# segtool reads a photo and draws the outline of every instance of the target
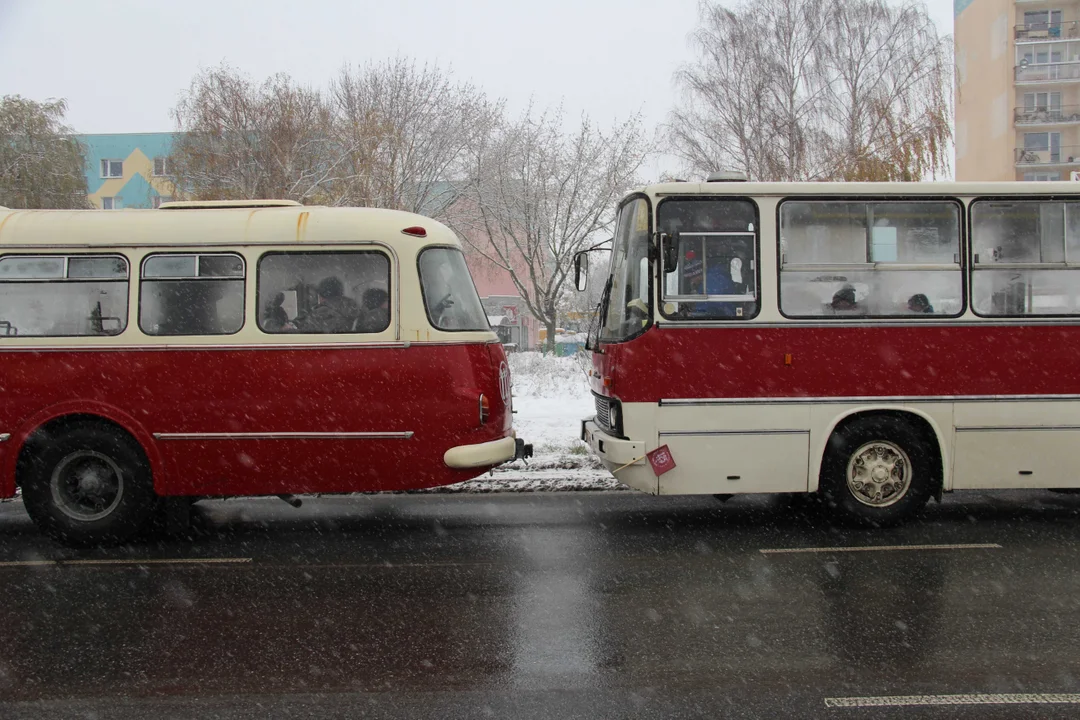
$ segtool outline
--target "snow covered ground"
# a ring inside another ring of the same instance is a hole
[[[527,462],[517,461],[495,469],[490,473],[471,481],[439,489],[438,492],[475,492],[601,490],[626,490],[624,486],[613,478],[579,439],[581,419],[594,415],[594,404],[587,380],[588,356],[557,357],[536,352],[521,352],[508,355],[513,383],[514,424],[518,437],[534,445],[534,457]]]

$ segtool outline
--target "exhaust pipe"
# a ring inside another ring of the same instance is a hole
[[[287,494],[281,494],[276,496],[277,497],[294,508],[300,508],[304,502],[300,499],[293,495]]]

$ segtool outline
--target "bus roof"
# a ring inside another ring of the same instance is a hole
[[[655,197],[690,195],[782,196],[803,195],[829,195],[848,196],[852,195],[945,196],[1029,195],[1080,195],[1080,183],[1074,182],[854,182],[755,182],[722,181],[718,182],[672,182],[648,185],[633,191],[626,196],[643,193]]]
[[[179,246],[291,244],[334,244],[379,241],[386,242],[396,238],[414,245],[425,245],[430,243],[459,245],[456,235],[443,224],[421,215],[396,210],[274,204],[242,207],[174,207],[167,210],[0,210],[0,247],[68,247]],[[418,237],[415,233],[403,234],[404,229],[413,230],[419,226],[426,231],[426,237]]]

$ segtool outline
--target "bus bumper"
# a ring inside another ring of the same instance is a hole
[[[628,465],[644,465],[645,446],[644,442],[620,439],[607,434],[595,422],[593,417],[582,421],[581,430],[581,438],[590,448],[593,453],[605,463],[609,470]]]
[[[444,462],[449,468],[462,469],[493,466],[515,459],[517,452],[517,444],[514,436],[510,436],[497,440],[478,444],[458,446],[448,449],[444,455]]]

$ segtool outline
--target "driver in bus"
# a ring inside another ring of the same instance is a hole
[[[340,278],[332,275],[320,281],[316,287],[317,303],[308,313],[296,319],[296,326],[300,332],[325,334],[334,333],[347,333],[352,331],[360,313],[360,308],[356,301],[344,294],[344,286]]]
[[[710,253],[709,262],[705,278],[704,295],[742,295],[746,289],[736,278],[737,273],[741,276],[741,259]],[[740,303],[731,301],[694,302],[689,309],[688,317],[705,318],[739,317]],[[692,281],[692,294],[702,293],[700,277]]]

